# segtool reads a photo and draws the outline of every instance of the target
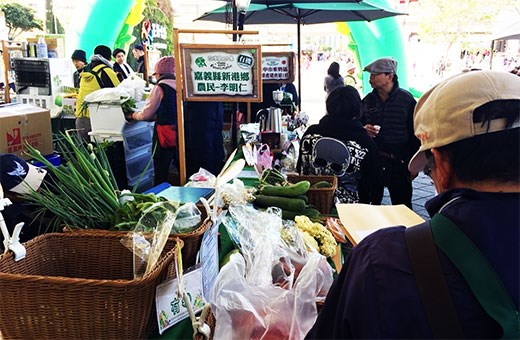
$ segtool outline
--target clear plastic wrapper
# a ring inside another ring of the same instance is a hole
[[[221,201],[224,205],[236,205],[245,204],[254,200],[253,193],[257,190],[254,188],[246,187],[242,181],[236,178],[235,178],[232,183],[227,183],[222,185],[219,192]]]
[[[327,217],[326,220],[325,226],[332,234],[337,242],[342,243],[346,243],[347,239],[347,238],[344,231],[345,229],[341,222],[342,221],[338,218],[332,217]]]
[[[216,180],[216,176],[214,175],[210,172],[205,169],[201,168],[199,168],[198,172],[189,177],[189,181],[186,185],[186,186],[197,187],[204,187],[213,188],[215,185]]]
[[[169,236],[176,218],[177,212],[178,204],[169,201],[154,203],[154,204],[144,211],[136,226],[133,231],[129,232],[125,237],[121,239],[122,244],[134,253],[134,278],[140,278],[151,270],[155,265],[159,259]],[[153,230],[153,232],[144,232],[147,230]]]
[[[249,143],[254,143],[258,142],[258,137],[260,133],[260,127],[259,123],[250,123],[246,124],[241,124],[239,128],[240,130],[240,135],[244,143],[244,144]]]
[[[179,207],[176,213],[176,218],[171,231],[172,235],[188,233],[196,229],[201,221],[201,212],[198,208],[194,202],[188,202]]]
[[[317,316],[316,302],[324,299],[333,280],[332,269],[324,257],[316,253],[307,253],[295,226],[290,224],[283,225],[279,209],[269,209],[264,212],[255,209],[250,206],[230,206],[229,214],[222,220],[228,233],[241,252],[231,255],[229,262],[221,269],[210,298],[212,309],[218,322],[215,331],[215,339],[245,338],[249,339],[280,339],[284,338],[299,339],[303,338],[312,326]],[[287,233],[286,239],[282,238],[281,233]]]

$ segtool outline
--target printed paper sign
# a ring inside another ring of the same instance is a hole
[[[227,45],[205,44],[180,44],[181,64],[183,72],[183,92],[184,100],[191,101],[249,102],[262,102],[261,71],[261,45]]]
[[[156,289],[156,309],[160,335],[167,329],[189,316],[184,300],[177,297],[178,284],[177,277],[160,285]],[[206,302],[203,296],[202,279],[202,267],[183,275],[185,290],[190,301],[194,313],[199,312],[204,306]]]
[[[235,53],[229,53],[216,51],[204,53],[191,53],[191,73],[193,81],[193,93],[196,95],[253,95],[253,75],[252,68],[254,65],[254,59],[252,53],[246,50]]]
[[[289,56],[268,56],[266,57],[262,57],[262,78],[264,81],[269,80],[276,80],[280,81],[290,79],[289,66]]]
[[[276,84],[294,82],[295,76],[294,74],[295,70],[295,57],[293,52],[262,52],[261,75],[263,83],[278,83]]]

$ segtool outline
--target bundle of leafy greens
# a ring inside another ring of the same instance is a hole
[[[154,203],[160,200],[157,196],[131,193],[131,199],[122,200],[105,151],[107,144],[87,144],[83,141],[73,132],[65,132],[58,141],[56,147],[62,158],[61,165],[55,167],[34,147],[27,145],[28,155],[32,158],[44,164],[48,172],[47,178],[38,191],[31,191],[23,196],[26,201],[36,206],[36,219],[43,221],[43,216],[52,216],[47,226],[47,230],[60,231],[65,227],[73,229],[102,229],[131,230],[137,222],[142,211],[150,205],[144,204],[138,207],[136,203],[130,205],[126,202]]]

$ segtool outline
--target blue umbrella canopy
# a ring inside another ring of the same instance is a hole
[[[252,0],[250,5],[244,15],[244,24],[297,24],[297,49],[298,71],[298,93],[301,94],[301,71],[300,67],[301,35],[300,28],[301,24],[313,24],[337,22],[360,21],[370,21],[393,16],[405,14],[380,5],[376,5],[368,1],[344,0],[331,1],[303,0],[296,1],[284,0]],[[204,20],[230,23],[232,19],[230,14],[233,10],[233,5],[230,0],[226,5],[204,14],[195,20]]]
[[[305,24],[314,24],[335,22],[356,21],[371,21],[387,17],[404,14],[366,1],[352,2],[315,2],[308,2],[304,0],[298,1],[286,1],[282,4],[277,1],[263,1],[270,4],[251,3],[248,8],[244,18],[244,23],[249,24],[292,24],[296,23]],[[227,3],[226,5],[204,14],[195,20],[205,20],[221,22],[230,22],[229,14],[232,10],[232,3]]]

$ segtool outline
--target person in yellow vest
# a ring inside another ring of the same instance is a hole
[[[94,50],[94,54],[91,58],[91,62],[84,67],[82,74],[81,72],[79,91],[77,99],[75,117],[76,115],[76,127],[79,136],[85,140],[89,141],[90,138],[88,134],[91,130],[90,114],[88,108],[83,107],[84,98],[91,93],[102,88],[116,87],[120,82],[115,71],[113,69],[111,61],[111,49],[104,45],[98,45]]]

